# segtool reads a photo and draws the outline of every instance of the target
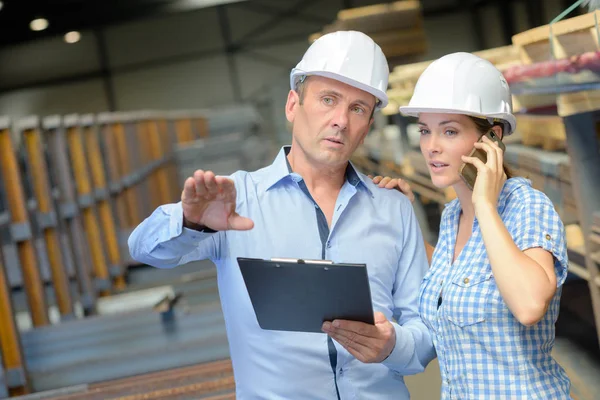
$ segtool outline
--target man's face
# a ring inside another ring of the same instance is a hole
[[[345,164],[359,145],[363,142],[373,121],[371,117],[376,101],[374,96],[366,92],[333,79],[316,76],[311,76],[305,82],[302,105],[298,93],[290,90],[286,106],[286,117],[293,125],[293,142],[304,154],[308,161],[327,166],[335,166]]]

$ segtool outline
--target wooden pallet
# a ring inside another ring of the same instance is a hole
[[[342,10],[338,13],[337,18],[332,24],[324,26],[322,30],[309,36],[308,40],[311,43],[328,33],[345,30],[359,31],[367,34],[380,46],[383,52],[389,60],[401,57],[424,53],[427,49],[427,40],[423,25],[421,3],[417,0],[403,0],[387,4],[381,4]]]
[[[549,24],[531,29],[512,36],[512,42],[518,49],[521,60],[523,64],[530,64],[548,60],[552,50],[556,59],[560,59],[578,55],[586,52],[600,50],[596,28],[596,21],[600,22],[600,10],[560,21],[550,26]],[[552,44],[550,41],[551,29],[553,37]]]
[[[527,146],[541,147],[545,150],[550,151],[565,150],[566,135],[565,128],[561,117],[549,115],[533,115],[521,114],[516,116],[518,129],[522,136],[522,143]]]
[[[142,375],[129,378],[108,381],[100,383],[67,388],[45,393],[41,392],[30,396],[15,397],[22,400],[42,399],[47,400],[128,400],[169,399],[197,399],[201,398],[214,400],[235,399],[235,383],[230,359],[212,362]]]
[[[526,65],[550,60],[552,52],[555,59],[562,59],[580,55],[584,53],[600,50],[599,33],[597,26],[600,21],[600,9],[589,13],[560,21],[550,26],[549,24],[525,31],[513,36],[512,43],[518,48],[521,61]],[[591,90],[572,93],[559,94],[556,101],[559,116],[566,116],[600,109],[600,90]]]

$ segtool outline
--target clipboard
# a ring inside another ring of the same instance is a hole
[[[374,316],[369,282],[366,264],[335,263],[325,260],[311,260],[280,258],[274,258],[269,260],[237,257],[238,263],[260,327],[267,330],[322,333],[322,322],[338,319],[358,321],[374,325]]]

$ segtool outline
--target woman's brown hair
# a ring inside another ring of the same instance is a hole
[[[493,125],[486,119],[469,116],[469,118],[473,121],[477,128],[479,132],[483,135],[489,131],[493,126],[500,126],[502,130],[503,138],[505,133],[505,126],[503,122],[494,122]],[[508,179],[514,177],[514,175],[511,171],[506,165],[506,163],[503,163],[503,168],[506,175]]]

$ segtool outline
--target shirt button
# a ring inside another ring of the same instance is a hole
[[[329,240],[326,245],[328,247],[326,248],[331,248],[331,243]]]
[[[319,208],[318,204],[315,203],[314,205],[317,210]]]
[[[342,376],[343,376],[344,370],[342,369],[339,370],[339,375]]]
[[[551,240],[551,236],[548,234],[545,235],[546,240]]]
[[[468,284],[470,280],[469,280],[468,276],[467,278],[464,278],[464,284]]]

